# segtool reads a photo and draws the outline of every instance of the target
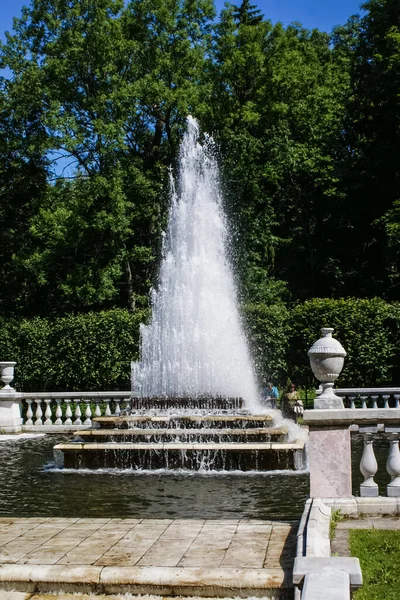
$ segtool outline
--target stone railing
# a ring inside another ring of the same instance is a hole
[[[372,408],[374,409],[383,408],[387,409],[394,408],[400,409],[400,387],[390,387],[386,388],[336,388],[334,393],[343,399],[345,408],[356,409],[365,409]]]
[[[60,431],[74,429],[86,428],[92,426],[92,417],[109,416],[118,416],[122,411],[129,410],[131,406],[131,391],[109,391],[107,392],[65,392],[21,393],[19,399],[22,404],[22,423],[21,427],[23,431],[40,431],[56,430]]]

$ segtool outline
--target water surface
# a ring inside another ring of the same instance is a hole
[[[9,440],[0,443],[0,516],[107,517],[167,518],[262,518],[274,520],[300,518],[309,489],[308,474],[289,473],[253,474],[214,474],[123,471],[111,470],[98,472],[88,471],[66,471],[54,469],[53,460],[53,445],[69,440],[71,436],[48,435],[17,441]]]

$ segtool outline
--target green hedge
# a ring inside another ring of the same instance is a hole
[[[335,328],[334,335],[342,344],[347,352],[344,369],[337,383],[338,387],[359,387],[388,386],[395,383],[400,384],[399,355],[400,306],[397,302],[390,304],[379,298],[369,299],[358,299],[351,298],[338,300],[328,299],[314,299],[298,305],[292,310],[290,318],[291,330],[289,346],[287,357],[288,372],[291,378],[304,388],[313,384],[313,377],[310,369],[307,351],[319,336],[321,327],[328,326]]]
[[[347,352],[344,369],[337,384],[343,387],[358,387],[400,385],[400,303],[388,303],[381,299],[359,299],[349,298],[336,300],[330,299],[314,299],[288,308],[282,304],[268,306],[261,304],[249,305],[245,307],[245,318],[260,381],[270,379],[283,388],[289,380],[306,389],[315,388],[316,383],[311,370],[307,353],[312,344],[320,337],[320,328],[327,325],[335,328],[334,336],[343,344]]]
[[[257,375],[261,385],[269,381],[280,382],[286,381],[287,375],[287,354],[289,342],[288,333],[290,329],[289,316],[290,314],[285,304],[281,303],[273,304],[268,306],[262,303],[245,304],[243,311],[245,324]]]
[[[321,326],[332,326],[335,330],[334,336],[342,343],[348,354],[343,372],[337,383],[340,387],[400,385],[400,303],[388,303],[381,299],[314,299],[290,308],[281,303],[268,306],[262,303],[246,304],[243,314],[260,382],[271,379],[282,388],[289,378],[303,388],[316,387],[306,352],[319,336]],[[130,361],[138,359],[139,324],[148,320],[149,311],[138,311],[133,314],[126,310],[117,309],[102,312],[74,315],[57,319],[32,318],[19,321],[0,319],[0,360],[13,360],[17,362],[15,385],[20,391],[94,390],[121,390],[130,388]]]
[[[130,388],[130,361],[138,359],[139,325],[148,319],[148,311],[138,311],[133,314],[126,310],[117,309],[102,312],[74,315],[53,320],[41,318],[25,319],[19,322],[3,320],[0,324],[0,352],[1,360],[15,360],[18,364],[16,369],[15,386],[22,391],[70,391],[125,390]]]

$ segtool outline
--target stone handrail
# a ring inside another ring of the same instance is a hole
[[[23,421],[21,426],[23,431],[67,431],[74,429],[86,428],[92,426],[92,417],[119,415],[122,410],[130,410],[131,391],[109,391],[105,392],[33,392],[18,394],[23,407],[22,413]]]
[[[346,408],[354,409],[359,408],[363,409],[374,408],[374,409],[381,408],[395,408],[400,409],[400,387],[388,387],[386,388],[336,388],[335,392],[338,396],[342,397]]]

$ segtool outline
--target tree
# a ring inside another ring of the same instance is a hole
[[[257,25],[261,23],[263,19],[263,17],[259,9],[254,4],[250,4],[250,0],[243,0],[239,7],[234,5],[235,10],[233,14],[234,18],[238,24],[247,25]]]
[[[40,118],[35,126],[44,132],[38,152],[53,161],[53,180],[64,180],[46,187],[45,198],[32,217],[28,227],[36,244],[35,251],[21,257],[24,266],[36,281],[39,291],[47,301],[39,303],[40,310],[58,313],[115,305],[135,307],[136,303],[147,303],[147,291],[154,280],[167,203],[164,189],[167,167],[173,161],[185,117],[199,97],[198,86],[213,6],[210,0],[171,2],[167,5],[159,0],[133,0],[126,8],[122,0],[72,0],[33,0],[31,7],[25,9],[2,51],[2,60],[12,71],[10,94],[27,88],[34,73]],[[68,165],[66,176],[59,171]]]
[[[372,296],[380,294],[388,298],[397,298],[397,286],[392,276],[392,245],[391,228],[381,224],[390,222],[396,214],[394,203],[400,198],[400,170],[398,158],[400,148],[400,4],[394,0],[371,0],[362,5],[367,14],[361,18],[351,18],[346,28],[341,28],[336,33],[335,43],[341,53],[347,53],[351,60],[352,73],[351,82],[351,92],[346,108],[347,116],[344,129],[348,154],[344,165],[341,184],[345,195],[345,201],[342,206],[343,220],[346,225],[342,231],[342,243],[345,250],[342,263],[347,271],[346,291],[350,294]]]
[[[34,311],[35,279],[24,266],[22,257],[32,251],[32,240],[29,230],[29,220],[35,213],[45,194],[49,163],[40,150],[44,133],[41,123],[41,110],[35,92],[36,74],[31,71],[27,75],[30,85],[26,88],[3,78],[0,82],[0,218],[3,225],[0,240],[0,276],[3,282],[0,298],[0,313],[12,315],[24,308],[29,314]]]

